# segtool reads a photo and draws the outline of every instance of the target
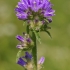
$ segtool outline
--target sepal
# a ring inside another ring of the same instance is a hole
[[[52,38],[52,37],[49,31],[45,30],[46,33]]]
[[[17,62],[21,54],[22,50],[19,50],[16,57],[16,62]]]

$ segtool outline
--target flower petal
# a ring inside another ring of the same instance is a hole
[[[24,40],[24,38],[22,36],[18,35],[16,37],[19,41],[23,42]]]
[[[18,19],[22,20],[27,19],[27,14],[25,13],[18,13],[15,15],[19,18]]]
[[[38,64],[43,64],[45,60],[44,56],[43,58],[42,56],[38,62]]]
[[[17,62],[17,64],[22,65],[20,66],[25,66],[26,64],[26,62],[20,57]]]

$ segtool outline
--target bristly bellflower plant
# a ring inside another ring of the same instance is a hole
[[[26,70],[41,70],[43,67],[42,66],[45,60],[45,57],[41,57],[39,61],[37,63],[37,40],[41,45],[41,39],[39,34],[41,31],[46,32],[51,38],[51,35],[49,31],[47,30],[52,28],[47,25],[52,22],[52,16],[54,16],[55,10],[52,9],[53,4],[51,4],[50,0],[20,0],[17,5],[15,9],[15,12],[18,19],[23,21],[26,25],[26,33],[23,33],[23,36],[17,35],[16,38],[20,43],[15,47],[19,49],[19,50],[17,54],[16,63],[20,65]],[[22,51],[23,52],[25,52],[25,55],[23,56],[21,56]]]

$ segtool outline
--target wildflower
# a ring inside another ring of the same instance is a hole
[[[23,56],[18,59],[17,64],[20,64],[18,65],[25,67],[23,68],[29,69],[33,68],[32,63],[32,55],[27,52],[25,52],[25,56]]]
[[[16,46],[18,49],[29,49],[33,47],[33,42],[29,36],[28,34],[24,34],[24,36],[23,37],[19,35],[16,36],[16,37],[20,42],[21,43]]]
[[[19,41],[24,42],[24,38],[21,36],[17,35],[16,37]]]
[[[31,60],[32,59],[32,55],[27,52],[25,52],[25,56],[21,57],[24,58],[27,60]]]
[[[20,0],[18,3],[18,4],[15,9],[16,15],[18,18],[18,19],[25,20],[34,20],[37,16],[39,19],[37,20],[44,20],[45,18],[49,21],[48,19],[52,17],[53,15],[54,17],[54,12],[56,11],[52,9],[52,5],[49,0]]]
[[[41,65],[44,63],[45,59],[44,56],[43,58],[42,56],[38,62],[38,64],[42,64]]]
[[[40,70],[41,69],[43,64],[45,60],[44,56],[43,58],[42,56],[38,62],[38,70]]]
[[[25,23],[26,21],[29,27],[28,28],[28,29],[34,32],[36,33],[34,34],[38,35],[38,32],[43,31],[47,32],[49,34],[48,32],[50,32],[46,30],[51,28],[49,26],[48,28],[48,23],[51,23],[52,21],[52,16],[56,15],[54,14],[55,12],[56,11],[52,9],[52,5],[53,6],[50,1],[51,0],[20,0],[17,5],[15,9],[16,14],[17,18],[24,21]],[[38,38],[37,36],[35,37]],[[26,44],[25,43],[25,45],[26,45]]]
[[[22,66],[25,66],[26,64],[26,62],[20,57],[17,63],[18,64]]]

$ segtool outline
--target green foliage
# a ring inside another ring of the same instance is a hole
[[[33,30],[34,34],[35,34],[36,38],[39,42],[41,45],[41,39],[38,31],[37,33],[35,30]]]
[[[19,50],[17,54],[16,61],[17,62],[20,57],[20,56],[22,52],[22,50]]]

